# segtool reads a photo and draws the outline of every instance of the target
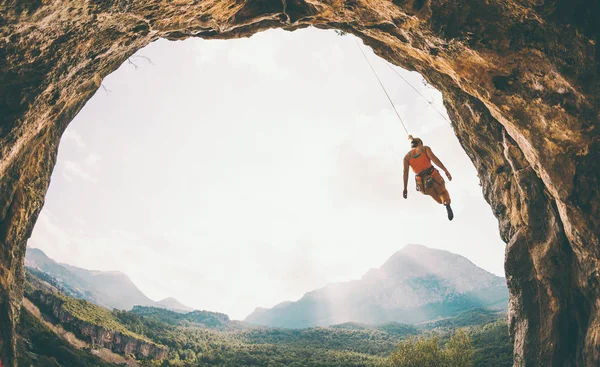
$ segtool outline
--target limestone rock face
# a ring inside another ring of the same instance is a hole
[[[382,57],[395,64],[421,73],[426,80],[441,91],[458,139],[478,170],[484,194],[499,221],[500,234],[507,243],[505,270],[511,298],[509,307],[510,329],[515,341],[515,364],[519,366],[591,366],[600,364],[600,100],[599,0],[504,1],[500,0],[175,0],[164,1],[116,0],[101,1],[9,0],[0,3],[0,355],[4,366],[14,365],[15,326],[23,292],[23,259],[26,243],[44,200],[62,132],[107,76],[137,50],[160,37],[178,39],[195,37],[227,39],[246,36],[270,28],[296,29],[308,26],[340,29],[359,36]]]
[[[63,307],[64,301],[55,295],[37,290],[31,293],[31,301],[47,310],[64,326],[75,333],[84,340],[94,346],[99,346],[107,348],[116,353],[124,355],[133,355],[139,358],[145,358],[162,359],[166,358],[168,352],[168,348],[124,334],[118,331],[108,329],[77,318]]]

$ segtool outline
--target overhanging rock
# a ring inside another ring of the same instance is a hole
[[[598,49],[600,2],[596,0],[527,2],[463,0],[266,0],[78,1],[7,0],[0,7],[0,352],[3,365],[15,365],[15,328],[23,292],[23,260],[26,244],[43,204],[62,132],[107,76],[139,49],[158,38],[181,39],[192,37],[228,39],[248,36],[269,28],[296,29],[309,26],[340,29],[359,36],[383,58],[402,67],[420,72],[426,80],[442,92],[457,137],[478,170],[485,197],[499,221],[500,234],[507,243],[505,267],[511,297],[509,313],[510,329],[515,341],[515,364],[519,366],[594,366],[600,363],[600,107],[600,53]]]

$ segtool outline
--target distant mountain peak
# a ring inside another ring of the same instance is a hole
[[[188,312],[194,309],[182,304],[174,298],[170,297],[158,302],[153,301],[144,294],[126,274],[120,271],[110,271],[90,270],[67,264],[57,262],[46,255],[40,248],[27,248],[25,260],[25,265],[43,271],[56,280],[66,293],[72,297],[84,299],[96,304],[110,309],[115,308],[123,310],[131,310],[135,305],[152,306],[169,309],[180,312]]]
[[[417,244],[407,244],[390,257],[391,260],[395,256],[408,256],[412,257],[417,256],[435,254],[442,256],[449,256],[453,257],[455,256],[462,257],[462,256],[443,249],[431,248],[423,245]]]
[[[57,263],[47,256],[41,249],[37,248],[27,248],[26,252],[26,256],[25,263],[28,264],[29,262],[29,266],[37,267],[47,263]]]
[[[295,302],[283,302],[270,309],[257,309],[246,318],[247,322],[268,326],[299,328],[315,326],[323,326],[348,322],[381,323],[394,321],[406,323],[416,323],[441,317],[448,317],[472,307],[480,307],[499,303],[506,307],[508,296],[505,280],[478,267],[461,255],[416,244],[410,244],[405,246],[395,253],[378,269],[371,269],[359,280],[329,284],[322,288],[305,293],[301,299]]]
[[[194,311],[194,309],[185,305],[181,303],[176,299],[172,297],[168,297],[166,298],[161,300],[157,302],[156,303],[164,308],[180,312],[189,312]]]
[[[423,245],[419,244],[407,244],[398,251],[399,252],[408,252],[417,251],[428,250],[432,250],[432,249]]]
[[[38,248],[28,247],[26,251],[32,254],[39,254],[43,256],[47,257],[47,256],[42,250]]]
[[[174,298],[172,297],[167,297],[157,302],[171,302],[176,301],[174,302],[178,301]]]

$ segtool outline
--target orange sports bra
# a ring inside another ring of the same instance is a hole
[[[414,172],[418,174],[424,170],[428,169],[432,166],[431,161],[425,151],[418,148],[413,148],[409,153],[409,164]]]

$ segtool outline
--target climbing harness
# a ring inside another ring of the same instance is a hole
[[[435,169],[432,165],[431,167],[415,175],[415,180],[416,190],[426,195],[428,194],[429,190],[433,185],[434,180],[432,175]]]

